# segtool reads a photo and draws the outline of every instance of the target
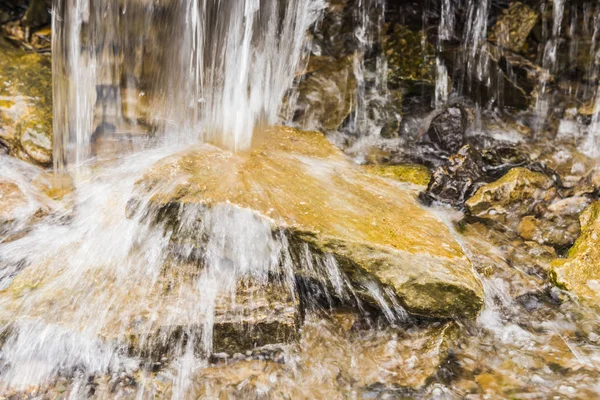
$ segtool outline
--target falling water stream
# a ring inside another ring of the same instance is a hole
[[[600,322],[596,311],[567,299],[566,293],[545,283],[538,272],[546,254],[511,249],[509,235],[495,234],[481,223],[462,228],[462,212],[439,208],[432,211],[473,265],[474,275],[484,290],[483,309],[475,321],[428,318],[411,314],[391,288],[374,279],[351,276],[340,258],[307,242],[299,244],[271,218],[231,202],[177,209],[155,207],[156,196],[180,189],[181,179],[175,174],[147,191],[139,190],[149,171],[169,157],[193,148],[208,152],[220,148],[243,156],[262,143],[269,126],[280,123],[283,98],[291,98],[313,47],[308,32],[318,29],[321,18],[335,0],[200,0],[170,1],[120,0],[55,0],[52,12],[54,133],[54,175],[8,156],[0,155],[1,179],[19,187],[25,200],[0,233],[0,399],[17,398],[336,398],[482,398],[497,385],[514,385],[513,398],[591,398],[600,394]],[[495,91],[488,27],[493,0],[434,1],[438,36],[434,47],[435,83],[431,106],[435,114],[480,85]],[[352,34],[357,44],[351,56],[356,89],[352,101],[354,108],[339,127],[328,132],[336,143],[345,135],[353,137],[352,155],[382,141],[383,113],[373,111],[390,102],[386,56],[377,45],[387,31],[385,0],[357,0]],[[546,33],[536,104],[521,115],[535,119],[540,132],[550,121],[554,104],[552,73],[556,66],[568,0],[546,1],[552,12],[552,28]],[[558,131],[584,137],[582,152],[596,159],[600,134],[600,87],[572,89],[592,91],[593,111],[590,125],[573,133],[563,119]],[[341,162],[333,158],[315,159],[294,155],[319,184],[332,186]],[[571,29],[572,47],[583,30],[592,35],[590,71],[599,72],[598,4],[589,5],[586,27]],[[488,102],[474,95],[477,114],[502,102],[501,93]],[[457,41],[457,65],[447,65],[442,53]],[[403,182],[393,186],[415,198],[419,188]],[[455,332],[462,332],[462,341],[449,352],[445,346]],[[386,194],[374,184],[367,189],[381,197]],[[331,204],[345,198],[342,192],[333,192]],[[502,130],[497,136],[510,142],[512,133]],[[166,212],[176,212],[177,225],[164,216]],[[463,397],[480,387],[481,397]],[[466,10],[461,22],[457,6]],[[500,384],[490,376],[498,372]]]

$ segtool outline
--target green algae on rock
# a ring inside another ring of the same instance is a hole
[[[580,216],[581,234],[573,246],[569,251],[566,259],[558,259],[553,262],[550,272],[550,275],[554,283],[561,288],[571,291],[582,299],[586,299],[594,304],[600,304],[600,246],[598,246],[598,238],[600,234],[600,201],[597,201],[584,210]]]
[[[195,207],[211,207],[225,203],[251,210],[272,222],[273,230],[282,229],[294,239],[309,245],[316,251],[334,255],[350,278],[367,276],[392,289],[409,312],[428,317],[475,317],[482,306],[483,291],[469,261],[447,227],[431,213],[418,204],[411,191],[367,173],[352,163],[320,133],[281,127],[268,130],[262,144],[248,154],[234,154],[210,145],[204,145],[167,158],[157,163],[137,184],[140,192],[153,193],[150,204],[161,209]],[[163,213],[170,223],[177,225],[178,213]]]
[[[45,166],[50,164],[52,160],[52,108],[51,65],[49,56],[38,54],[30,54],[13,47],[0,37],[0,78],[4,83],[0,89],[0,143],[7,147],[11,154],[21,159]]]

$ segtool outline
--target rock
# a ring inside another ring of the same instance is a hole
[[[525,168],[513,168],[499,180],[481,187],[465,204],[469,213],[473,216],[505,223],[532,213],[539,204],[545,204],[553,199],[556,194],[555,184],[552,179],[540,172],[534,172]]]
[[[334,131],[340,127],[352,110],[356,87],[356,82],[353,70],[352,55],[341,59],[336,59],[329,57],[312,57],[308,68],[310,72],[304,76],[298,86],[298,97],[295,104],[294,121],[308,127],[326,131]]]
[[[465,142],[465,133],[468,127],[468,116],[465,110],[460,107],[449,107],[433,119],[427,132],[429,138],[443,150],[452,153],[458,152]]]
[[[0,226],[11,223],[17,218],[16,216],[19,212],[19,210],[27,208],[28,204],[26,196],[16,184],[12,182],[2,180],[0,183]]]
[[[360,394],[374,387],[391,389],[418,390],[424,387],[435,375],[448,356],[460,329],[455,323],[448,323],[425,327],[414,327],[407,329],[380,329],[345,332],[337,327],[311,316],[307,322],[298,345],[299,354],[296,362],[300,365],[310,365],[310,368],[291,368],[268,361],[248,360],[213,366],[198,372],[194,380],[196,383],[194,397],[218,398],[226,393],[235,398],[246,398],[260,387],[267,393],[276,393],[283,398],[340,398],[351,390]],[[299,381],[306,383],[302,385],[292,384]],[[358,358],[362,362],[352,362]]]
[[[403,335],[391,336],[389,332],[382,334],[369,335],[364,339],[355,341],[354,348],[358,350],[358,355],[363,362],[353,364],[351,371],[352,376],[357,377],[360,385],[364,387],[372,387],[376,385],[382,385],[389,388],[401,388],[420,389],[433,377],[448,356],[451,348],[455,345],[459,330],[458,326],[452,323],[448,323],[437,327],[409,330]]]
[[[51,17],[46,4],[46,0],[31,0],[27,10],[21,22],[25,26],[32,28],[37,28],[50,23]]]
[[[424,166],[416,164],[407,164],[403,165],[369,165],[364,168],[370,173],[402,182],[412,183],[416,185],[426,186],[429,182],[431,178],[431,174],[428,168]]]
[[[266,132],[261,145],[248,154],[235,154],[207,145],[164,159],[148,172],[138,183],[139,193],[154,193],[150,202],[152,206],[164,210],[160,215],[176,227],[179,223],[177,215],[187,208],[210,207],[226,203],[249,210],[273,223],[273,229],[286,231],[290,241],[307,244],[313,252],[333,255],[348,277],[360,286],[361,278],[374,279],[391,289],[410,313],[431,317],[474,317],[482,305],[482,290],[479,282],[473,274],[470,263],[445,225],[430,213],[418,205],[410,191],[395,184],[366,173],[346,160],[343,154],[317,132],[303,132],[289,128],[273,128]]]
[[[334,0],[328,2],[324,12],[323,19],[312,32],[312,42],[311,46],[312,54],[316,56],[323,56],[342,57],[352,53],[357,50],[359,43],[355,34],[354,11],[357,6],[356,0]]]
[[[499,18],[495,26],[491,28],[488,40],[500,46],[516,53],[522,52],[526,43],[528,37],[539,19],[539,13],[523,3],[517,1],[510,4],[508,9],[504,10],[504,15]]]
[[[566,290],[571,291],[582,299],[596,305],[600,303],[600,270],[598,266],[600,262],[600,246],[598,246],[598,237],[600,230],[600,201],[596,201],[587,208],[580,216],[581,234],[573,246],[569,251],[566,259],[558,259],[553,262],[550,272],[551,278],[556,285]]]
[[[536,161],[553,170],[560,175],[562,186],[579,190],[583,189],[589,192],[594,192],[594,187],[584,188],[590,183],[587,178],[596,165],[596,161],[592,158],[585,155],[580,152],[570,143],[555,143],[552,147],[545,150],[537,157]]]
[[[446,164],[436,169],[433,173],[427,189],[421,197],[427,203],[433,201],[450,204],[456,207],[460,207],[464,204],[465,200],[473,194],[481,181],[485,179],[484,164],[479,151],[468,144],[459,150],[459,152],[451,157]]]
[[[490,66],[492,73],[491,81],[496,82],[487,93],[492,97],[496,96],[499,105],[509,108],[524,109],[531,105],[538,93],[540,80],[542,75],[547,72],[523,56],[490,44],[486,48]],[[497,97],[497,93],[503,93],[503,96]]]
[[[152,288],[145,287],[146,282],[119,282],[100,267],[88,265],[80,278],[88,280],[85,285],[64,285],[60,291],[52,292],[45,289],[55,283],[53,273],[43,264],[30,266],[16,275],[7,287],[0,286],[0,326],[15,326],[18,335],[20,320],[14,321],[14,315],[23,315],[39,324],[39,329],[56,329],[69,332],[74,336],[80,334],[80,320],[73,318],[69,306],[74,296],[110,296],[115,302],[100,319],[96,320],[88,333],[96,335],[91,337],[107,346],[116,346],[127,349],[129,355],[149,361],[157,361],[179,357],[184,344],[192,344],[196,353],[205,355],[224,352],[231,355],[237,352],[245,352],[262,346],[289,343],[296,339],[300,321],[298,300],[285,284],[276,281],[261,282],[251,278],[241,278],[230,288],[211,287],[214,293],[201,292],[196,285],[202,285],[200,280],[193,279],[203,272],[197,265],[181,264],[165,267]],[[96,287],[91,277],[104,272],[107,281]],[[24,313],[20,308],[21,302],[26,296],[28,304],[36,303],[35,307]],[[93,308],[100,303],[89,303]],[[190,307],[181,307],[182,302]]]
[[[45,191],[51,191],[53,187],[51,180],[44,176],[44,171],[34,166],[7,156],[0,156],[0,169],[4,172],[0,179],[0,243],[6,241],[31,227],[34,223],[54,210],[57,205]]]
[[[0,89],[0,143],[8,149],[11,155],[44,166],[51,164],[52,158],[52,102],[51,71],[50,58],[40,54],[29,54],[14,48],[0,37],[0,50],[4,56],[0,59],[0,76],[5,83]]]
[[[549,218],[537,218],[533,216],[525,216],[520,222],[517,229],[519,234],[523,239],[536,242],[542,245],[547,245],[559,248],[565,248],[572,245],[579,235],[580,231],[579,221],[575,218],[568,218],[557,216]]]
[[[206,315],[201,312],[194,316],[178,315],[168,315],[168,309],[177,309],[176,302],[181,300],[171,294],[156,294],[162,304],[154,310],[154,316],[147,312],[148,302],[141,301],[139,306],[130,307],[129,313],[136,316],[124,334],[128,342],[130,354],[158,361],[163,357],[175,357],[182,341],[194,340],[195,352],[202,354],[226,353],[230,356],[238,352],[242,353],[267,345],[286,344],[295,341],[300,325],[300,311],[298,301],[285,285],[272,282],[266,285],[248,280],[240,280],[237,284],[233,297],[229,292],[220,293],[214,303],[214,315]],[[112,340],[123,339],[115,335],[116,330],[106,329],[105,338]],[[206,338],[206,329],[210,329],[210,347]],[[174,291],[183,289],[180,285],[176,285]],[[186,289],[192,291],[192,286]]]
[[[513,300],[522,296],[537,293],[544,284],[545,270],[543,266],[545,261],[549,265],[555,254],[554,249],[550,248],[552,256],[547,257],[546,252],[540,250],[540,246],[534,243],[535,248],[522,241],[495,230],[479,222],[475,222],[467,224],[462,223],[459,231],[461,235],[463,245],[468,254],[475,268],[482,278],[504,283],[506,292]]]
[[[401,84],[414,83],[418,82],[435,85],[435,52],[433,47],[426,39],[422,31],[415,32],[404,26],[399,24],[395,24],[390,32],[385,38],[383,44],[383,49],[387,58],[388,66],[388,76],[389,84],[393,87],[404,86]]]

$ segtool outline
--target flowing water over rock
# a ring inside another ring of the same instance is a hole
[[[370,0],[168,0],[53,1],[52,63],[54,154],[50,154],[50,60],[38,42],[48,20],[43,0],[32,0],[29,6],[0,4],[0,23],[9,40],[0,39],[0,77],[0,150],[0,216],[0,399],[219,398],[435,398],[596,398],[600,392],[600,347],[598,247],[600,176],[597,169],[599,103],[597,1],[528,0],[431,0],[426,2]],[[44,169],[53,162],[59,174]]]

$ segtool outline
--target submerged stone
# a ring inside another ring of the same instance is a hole
[[[481,285],[473,272],[471,264],[446,226],[432,214],[417,203],[412,193],[393,182],[368,174],[352,163],[320,133],[300,131],[284,127],[267,130],[258,147],[246,154],[234,154],[207,144],[167,158],[155,165],[137,184],[141,192],[152,193],[151,204],[163,210],[191,207],[212,207],[225,203],[253,211],[270,221],[274,230],[283,230],[294,241],[307,244],[316,252],[333,255],[344,272],[359,286],[364,277],[372,278],[391,289],[409,312],[422,316],[446,318],[476,316],[482,305],[483,294]],[[178,213],[166,212],[161,214],[169,223],[177,225]]]
[[[54,292],[46,290],[58,279],[45,265],[32,265],[20,272],[6,288],[0,291],[0,326],[13,326],[17,336],[22,323],[34,322],[41,329],[62,329],[74,337],[87,333],[87,339],[93,338],[110,347],[126,349],[129,355],[153,361],[177,358],[186,345],[191,345],[195,353],[206,356],[215,353],[228,353],[245,352],[262,346],[287,344],[296,338],[300,322],[298,298],[285,284],[275,281],[263,282],[249,278],[237,280],[230,288],[219,288],[215,281],[211,287],[202,289],[199,283],[190,278],[203,272],[197,265],[178,265],[174,268],[164,267],[156,282],[150,288],[147,282],[122,281],[102,270],[90,268],[81,275],[83,285],[66,286]],[[99,307],[103,298],[110,298],[109,307],[94,319],[83,310],[72,310],[72,298],[94,297],[94,301],[88,302],[88,307]],[[39,302],[28,311],[19,313],[22,301],[28,304]],[[92,280],[103,273],[104,283],[97,285]],[[78,314],[82,320],[73,319]]]
[[[533,241],[543,245],[548,245],[560,248],[565,248],[573,244],[579,235],[580,231],[579,221],[574,217],[546,216],[539,218],[532,216],[526,216],[520,222],[518,226],[518,232],[520,236],[526,240]]]
[[[416,327],[405,329],[344,330],[327,321],[309,315],[298,344],[299,355],[296,360],[300,365],[307,364],[310,368],[292,368],[285,364],[278,364],[270,360],[245,360],[212,366],[197,373],[194,396],[202,398],[223,396],[227,397],[246,398],[261,388],[269,393],[277,393],[280,398],[343,398],[351,391],[365,394],[386,389],[412,391],[421,389],[435,376],[455,345],[460,328],[452,322],[422,328]],[[303,381],[302,385],[292,384]]]
[[[600,303],[600,246],[598,246],[598,237],[600,233],[600,201],[597,201],[584,210],[580,216],[581,234],[573,246],[569,251],[566,259],[558,259],[553,262],[550,272],[551,278],[556,285],[564,289],[571,291],[581,298],[587,300],[596,305]]]

